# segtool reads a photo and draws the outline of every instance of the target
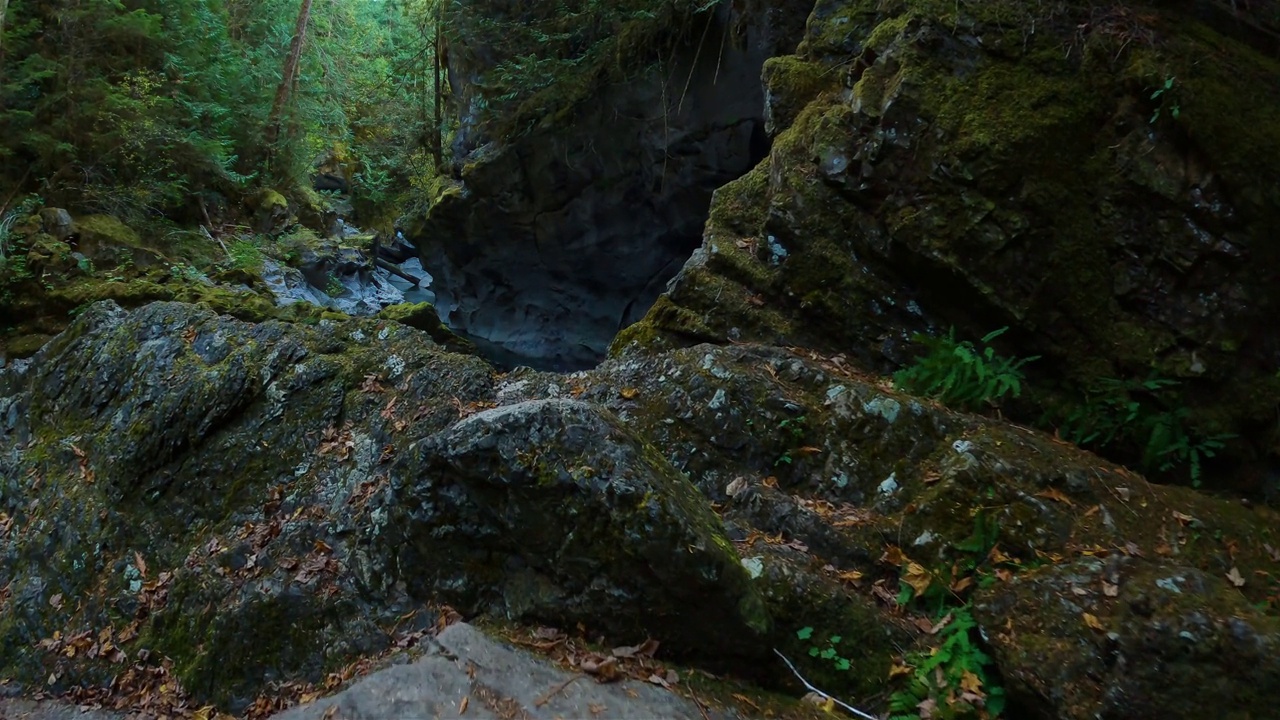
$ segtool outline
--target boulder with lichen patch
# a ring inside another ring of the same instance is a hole
[[[1275,225],[1280,221],[1280,118],[1274,101],[1280,70],[1242,23],[1232,26],[1210,2],[1102,10],[1088,3],[820,0],[810,16],[805,38],[793,56],[769,61],[764,78],[775,138],[770,156],[748,175],[717,190],[702,245],[646,318],[619,336],[614,354],[632,345],[659,348],[705,341],[753,341],[827,348],[883,370],[911,362],[913,332],[944,332],[950,324],[971,338],[1005,325],[1017,354],[1043,356],[1030,368],[1039,410],[1059,408],[1106,378],[1145,380],[1152,371],[1181,381],[1177,402],[1189,408],[1198,434],[1236,433],[1225,453],[1243,463],[1274,455],[1279,346],[1268,329],[1277,304]]]
[[[389,519],[372,540],[395,557],[400,577],[416,595],[444,597],[466,611],[495,606],[510,618],[569,626],[581,623],[619,637],[641,640],[650,632],[672,650],[723,665],[741,665],[725,657],[762,656],[770,618],[718,521],[694,486],[607,412],[581,401],[550,399],[504,406],[473,415],[440,434],[416,444],[392,472],[390,487],[381,503]]]

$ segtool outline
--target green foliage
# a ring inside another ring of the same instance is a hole
[[[782,432],[785,439],[784,449],[774,463],[774,467],[783,464],[791,465],[794,460],[793,453],[802,446],[806,430],[807,416],[801,416],[794,418],[784,419],[778,423],[778,430]]]
[[[811,645],[808,650],[808,655],[813,658],[831,662],[838,671],[849,671],[852,665],[848,659],[840,654],[836,646],[844,639],[839,635],[830,635],[825,643]],[[796,632],[797,638],[801,640],[813,640],[814,627],[805,627]]]
[[[261,268],[264,259],[264,255],[258,239],[254,237],[236,237],[227,246],[230,264],[234,269],[249,270],[256,270]]]
[[[502,9],[454,0],[447,6],[446,27],[459,52],[469,45],[498,49],[498,61],[478,64],[487,68],[478,79],[478,108],[485,120],[504,120],[500,132],[521,133],[543,119],[569,111],[588,96],[605,79],[620,79],[646,71],[668,54],[663,52],[675,38],[692,35],[693,21],[714,8],[722,0],[563,0],[557,3],[517,3]]]
[[[436,0],[363,0],[314,4],[299,74],[277,146],[264,146],[264,131],[297,17],[298,0],[76,0],[10,0],[0,61],[0,186],[41,187],[51,202],[65,207],[110,214],[129,220],[194,213],[193,193],[213,191],[232,198],[258,177],[271,186],[302,187],[316,158],[338,145],[356,148],[360,155],[387,158],[387,165],[399,172],[421,145],[422,123],[435,107],[434,87],[422,76],[432,60],[426,22],[435,16]],[[384,191],[390,184],[380,181],[374,191]]]
[[[891,720],[918,720],[923,716],[938,720],[956,720],[962,718],[997,718],[1004,711],[1005,692],[997,683],[993,671],[993,661],[982,649],[977,637],[978,627],[967,605],[954,608],[939,616],[935,627],[941,626],[934,635],[934,644],[928,649],[911,652],[904,658],[905,686],[893,693],[889,700]]]
[[[1083,401],[1071,408],[1059,422],[1058,431],[1065,440],[1099,451],[1115,444],[1135,448],[1140,454],[1141,467],[1145,473],[1166,473],[1185,467],[1194,486],[1201,485],[1203,459],[1214,457],[1234,435],[1224,433],[1205,435],[1192,428],[1190,414],[1175,393],[1177,381],[1153,375],[1144,380],[1101,379],[1086,395]]]
[[[1006,331],[1007,326],[987,334],[981,340],[982,348],[978,349],[970,341],[957,341],[953,327],[945,337],[916,335],[914,340],[924,345],[925,351],[912,366],[901,370],[894,375],[896,386],[903,391],[935,398],[952,407],[973,410],[985,404],[996,404],[1007,395],[1020,396],[1024,378],[1021,368],[1039,356],[1016,359],[999,356],[989,343]]]
[[[1159,100],[1160,104],[1154,111],[1148,123],[1153,125],[1167,106],[1173,119],[1177,120],[1180,116],[1180,103],[1172,95],[1176,79],[1171,76],[1166,78],[1162,86],[1158,87],[1150,96],[1151,101]]]
[[[339,278],[334,275],[330,274],[327,281],[325,291],[330,297],[337,298],[347,293],[347,289],[343,284]]]

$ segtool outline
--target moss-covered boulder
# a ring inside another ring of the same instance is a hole
[[[696,488],[649,446],[596,406],[567,399],[550,399],[503,406],[468,417],[445,432],[415,445],[391,471],[390,491],[379,504],[388,517],[385,527],[374,527],[374,540],[395,558],[399,580],[423,597],[443,597],[467,613],[494,606],[513,619],[572,627],[581,623],[616,637],[641,641],[650,633],[676,653],[726,667],[740,666],[745,657],[765,657],[770,618],[720,523]]]
[[[442,352],[425,334],[395,323],[349,320],[308,326],[271,322],[251,325],[192,304],[160,303],[129,313],[108,302],[93,305],[31,360],[0,373],[0,575],[8,579],[0,604],[0,674],[37,685],[54,674],[54,689],[82,684],[104,687],[118,669],[116,655],[75,645],[77,637],[108,637],[130,657],[146,649],[157,668],[167,656],[175,681],[195,696],[233,710],[243,708],[274,677],[321,679],[328,669],[386,647],[387,638],[376,624],[397,604],[393,598],[373,606],[347,570],[356,564],[377,575],[387,564],[354,552],[343,540],[353,527],[371,524],[359,496],[386,479],[382,466],[405,439],[439,430],[458,417],[453,403],[484,399],[491,370],[476,359]]]
[[[1031,369],[1038,415],[1106,379],[1143,380],[1152,374],[1181,381],[1178,400],[1202,435],[1238,434],[1226,454],[1245,463],[1276,454],[1274,408],[1280,395],[1276,346],[1268,329],[1277,305],[1275,225],[1280,221],[1280,65],[1239,25],[1220,21],[1225,3],[1183,3],[1100,11],[1091,3],[1062,3],[821,0],[810,15],[806,36],[793,57],[770,60],[764,76],[775,137],[769,158],[745,177],[717,190],[702,247],[640,326],[624,332],[613,352],[637,343],[659,348],[713,338],[719,342],[749,340],[827,348],[883,370],[911,361],[913,332],[944,332],[952,325],[971,338],[1006,325],[1009,353],[1042,357]]]
[[[1162,717],[1180,705],[1199,715],[1236,694],[1238,717],[1263,717],[1277,700],[1272,681],[1280,667],[1268,654],[1276,641],[1276,547],[1280,547],[1280,517],[1267,508],[1210,498],[1186,488],[1160,486],[1045,434],[957,412],[895,392],[884,383],[858,374],[844,357],[800,356],[774,348],[702,346],[651,357],[626,357],[607,363],[592,374],[566,379],[531,373],[510,377],[496,389],[499,398],[510,402],[565,393],[608,407],[719,505],[729,532],[766,598],[778,631],[772,642],[799,660],[801,670],[849,697],[908,690],[911,670],[932,654],[949,614],[968,607],[978,625],[971,641],[987,648],[987,682],[1004,683],[1015,718]],[[825,642],[830,636],[857,638],[857,674],[840,671],[823,653],[851,659]],[[1163,671],[1200,683],[1156,701]],[[1251,649],[1232,654],[1233,642]]]

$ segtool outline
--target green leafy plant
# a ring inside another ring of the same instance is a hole
[[[838,671],[849,671],[852,665],[850,661],[841,655],[837,647],[843,639],[841,635],[829,635],[825,643],[817,643],[813,636],[814,627],[803,627],[796,634],[798,639],[815,643],[808,648],[808,655],[813,658],[831,662]]]
[[[925,346],[925,351],[912,366],[902,369],[893,376],[898,388],[907,392],[935,398],[948,406],[973,410],[984,404],[996,404],[1006,396],[1019,397],[1024,378],[1021,368],[1040,356],[1017,359],[998,355],[989,343],[1008,330],[1005,326],[980,338],[981,350],[971,342],[956,340],[954,327],[943,338],[916,334],[914,340]]]
[[[233,240],[227,247],[229,260],[233,268],[244,270],[252,270],[260,267],[264,259],[264,255],[258,242],[253,238],[240,237]]]
[[[330,274],[327,281],[325,292],[331,297],[335,298],[340,297],[346,293],[347,289],[340,279],[334,275]]]
[[[806,432],[807,416],[783,419],[777,426],[779,431],[783,432],[786,439],[786,447],[774,463],[775,467],[782,464],[790,465],[794,462],[793,452],[803,444],[803,439]]]
[[[933,646],[907,654],[902,665],[894,670],[905,678],[905,686],[891,694],[889,701],[891,720],[919,720],[922,716],[935,720],[957,720],[961,718],[997,718],[1003,712],[1006,700],[1004,690],[998,684],[993,669],[993,660],[982,650],[978,637],[978,625],[967,605],[951,609],[937,618]]]
[[[1180,117],[1180,103],[1171,95],[1177,79],[1170,75],[1150,96],[1150,100],[1159,100],[1160,104],[1154,111],[1148,123],[1153,125],[1158,119],[1164,109],[1168,107],[1170,116],[1175,120]]]
[[[1166,473],[1185,466],[1194,487],[1202,485],[1203,459],[1214,457],[1234,435],[1227,433],[1204,435],[1192,428],[1190,412],[1173,393],[1179,382],[1152,374],[1144,380],[1101,379],[1087,392],[1083,402],[1073,407],[1058,425],[1058,432],[1065,439],[1083,447],[1100,450],[1117,443],[1141,450],[1141,468],[1148,473]]]

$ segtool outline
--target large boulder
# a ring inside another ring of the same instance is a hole
[[[660,628],[659,638],[672,650],[729,666],[742,664],[728,657],[763,656],[770,623],[763,604],[718,520],[696,488],[655,451],[599,407],[569,399],[546,399],[498,407],[464,419],[442,433],[414,445],[392,471],[387,493],[378,507],[387,515],[386,525],[371,528],[377,544],[394,557],[399,579],[421,597],[444,597],[465,612],[497,607],[509,618],[572,627],[579,623],[637,642]]]
[[[633,346],[670,347],[701,341],[754,341],[824,348],[883,370],[911,361],[913,332],[944,332],[952,324],[970,338],[1009,325],[1008,347],[1042,359],[1030,367],[1040,407],[1055,406],[1106,379],[1178,379],[1178,398],[1199,434],[1239,434],[1226,453],[1243,462],[1274,454],[1280,344],[1269,328],[1277,306],[1277,246],[1271,239],[1280,215],[1280,70],[1252,31],[1275,10],[1216,1],[1102,9],[1084,2],[1035,3],[820,0],[795,55],[770,59],[763,73],[774,145],[768,158],[746,176],[717,190],[702,246],[642,322],[621,333],[614,352]]]

